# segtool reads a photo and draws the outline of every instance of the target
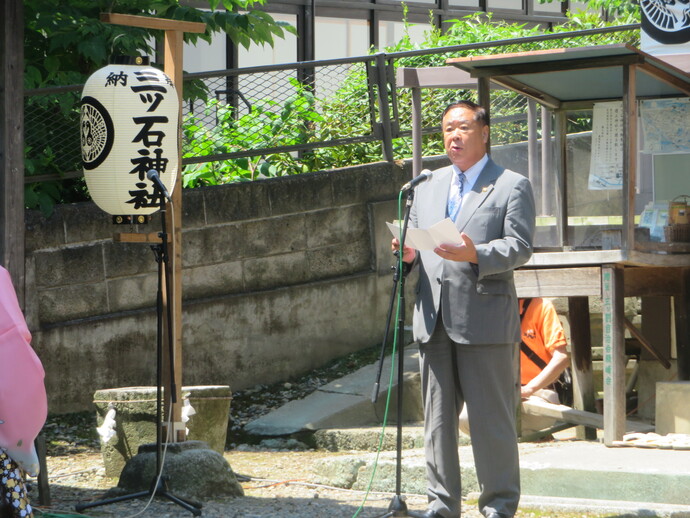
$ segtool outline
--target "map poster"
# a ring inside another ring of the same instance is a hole
[[[686,98],[672,99],[646,100],[640,104],[640,115],[642,124],[643,138],[642,151],[652,153],[665,153],[690,152],[690,99]]]

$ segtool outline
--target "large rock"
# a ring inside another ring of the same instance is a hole
[[[167,484],[167,488],[173,495],[192,500],[244,495],[243,489],[225,458],[202,441],[188,441],[184,442],[168,444],[163,463],[163,478]],[[115,493],[120,494],[149,490],[157,475],[156,444],[147,444],[139,447],[139,453],[130,459],[123,470]]]

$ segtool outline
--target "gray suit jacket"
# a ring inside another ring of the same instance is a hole
[[[457,343],[480,344],[514,343],[520,341],[520,325],[517,300],[512,271],[527,262],[532,255],[532,244],[535,228],[535,204],[531,185],[527,178],[515,172],[502,168],[489,159],[470,192],[464,198],[456,223],[457,228],[472,238],[477,250],[478,264],[462,263],[444,260],[432,251],[419,251],[416,262],[421,266],[413,322],[414,338],[424,344],[433,332],[441,305],[445,328],[450,338]],[[409,224],[418,228],[427,228],[446,217],[447,200],[453,169],[449,166],[434,171],[431,179],[417,186]]]

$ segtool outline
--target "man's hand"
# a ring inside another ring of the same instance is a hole
[[[533,395],[536,391],[534,388],[527,386],[529,385],[523,385],[525,386],[521,386],[521,398],[523,399],[527,399]]]
[[[402,258],[403,262],[408,263],[412,263],[416,256],[416,250],[406,245],[403,248],[403,253]],[[399,251],[400,247],[399,238],[393,238],[391,248],[393,252]]]
[[[459,262],[468,262],[477,264],[478,260],[475,246],[473,242],[466,233],[461,233],[462,243],[458,244],[443,244],[433,250],[435,253],[444,259]]]

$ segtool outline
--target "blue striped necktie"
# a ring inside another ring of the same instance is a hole
[[[457,176],[458,181],[457,190],[453,187],[451,189],[448,201],[448,214],[451,220],[455,222],[462,204],[462,199],[464,188],[465,174],[461,172]]]

